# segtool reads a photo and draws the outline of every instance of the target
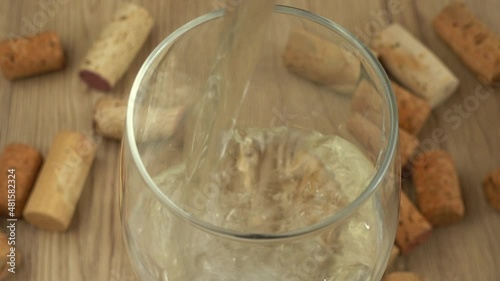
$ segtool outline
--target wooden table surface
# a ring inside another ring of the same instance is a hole
[[[435,110],[420,136],[421,140],[428,140],[434,128],[444,128],[447,134],[447,141],[438,145],[452,154],[456,160],[464,195],[467,212],[465,219],[457,225],[436,229],[430,240],[407,257],[400,258],[397,265],[398,269],[415,271],[433,281],[500,281],[500,214],[486,204],[480,183],[487,172],[500,165],[500,94],[498,90],[485,100],[481,100],[477,108],[467,105],[467,97],[486,90],[447,47],[433,33],[430,21],[449,0],[430,1],[402,0],[361,0],[351,1],[329,0],[289,0],[281,3],[307,9],[334,20],[350,29],[367,42],[375,31],[390,21],[400,22],[432,49],[452,70],[461,80],[460,90],[444,104]],[[17,34],[25,35],[49,29],[57,31],[61,36],[68,60],[65,71],[13,82],[0,78],[0,147],[11,142],[24,142],[32,145],[46,155],[54,135],[62,129],[91,132],[92,104],[98,93],[88,89],[77,77],[78,64],[104,24],[108,22],[113,12],[124,1],[76,0],[19,0],[15,1],[0,1],[0,38]],[[117,164],[119,143],[105,140],[101,145],[69,230],[65,233],[49,233],[22,222],[17,225],[17,248],[23,255],[23,266],[8,280],[27,281],[92,280],[96,281],[137,280],[131,268],[122,240],[118,209]],[[225,2],[234,3],[239,0],[188,0],[184,1],[164,0],[142,0],[142,4],[153,14],[156,24],[151,35],[130,69],[110,94],[117,96],[127,96],[138,69],[151,50],[167,35],[186,22],[213,9]],[[466,0],[470,7],[496,32],[500,34],[500,5],[498,0]],[[448,119],[452,115],[459,116],[460,124],[451,123]]]

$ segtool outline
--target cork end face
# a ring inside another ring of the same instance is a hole
[[[420,245],[427,241],[430,237],[432,233],[432,228],[426,229],[428,230],[423,231],[413,238],[411,242],[410,242],[404,247],[400,247],[402,255],[407,255]]]
[[[45,214],[28,212],[24,212],[23,216],[25,220],[29,222],[31,224],[41,229],[48,230],[46,231],[60,232],[64,231],[68,228],[69,224],[55,218],[49,216]]]
[[[90,87],[101,91],[109,91],[111,90],[111,86],[108,81],[107,81],[102,77],[95,73],[87,70],[81,70],[79,74],[80,78]]]
[[[487,176],[483,182],[483,185],[484,193],[489,204],[496,210],[500,212],[500,169],[498,170],[493,172]]]

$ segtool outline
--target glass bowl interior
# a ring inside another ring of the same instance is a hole
[[[350,107],[351,95],[298,78],[287,71],[282,62],[282,54],[291,30],[304,29],[341,46],[348,56],[352,56],[359,60],[363,68],[359,79],[370,81],[383,101],[382,118],[374,121],[380,129],[380,135],[372,137],[381,139],[374,162],[376,169],[369,182],[356,197],[337,212],[314,224],[280,233],[246,232],[227,228],[202,218],[191,205],[181,201],[175,192],[163,189],[159,177],[162,172],[183,161],[183,148],[184,136],[189,129],[185,115],[176,120],[177,126],[174,133],[163,138],[151,138],[158,129],[156,108],[183,108],[188,113],[205,92],[207,80],[216,56],[224,11],[217,11],[200,17],[186,24],[167,37],[152,53],[141,68],[132,88],[127,111],[125,145],[136,168],[149,189],[162,204],[179,217],[208,232],[237,239],[264,240],[286,239],[316,232],[340,222],[351,215],[373,194],[388,175],[392,175],[391,167],[397,151],[398,131],[396,102],[387,77],[378,61],[364,45],[345,29],[329,20],[300,9],[284,6],[276,6],[271,29],[266,32],[261,55],[248,86],[246,96],[241,102],[239,117],[233,122],[239,127],[273,128],[282,126],[304,128],[328,135],[335,134],[355,143],[355,139],[347,130],[345,125],[351,112]],[[160,130],[168,128],[171,123],[160,123]]]

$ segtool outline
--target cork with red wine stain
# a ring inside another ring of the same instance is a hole
[[[107,91],[111,90],[128,69],[141,48],[145,42],[153,26],[153,19],[147,10],[135,4],[128,3],[119,9],[111,22],[104,28],[84,59],[79,72],[80,78],[92,88],[103,91]]]

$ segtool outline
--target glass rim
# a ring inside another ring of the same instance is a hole
[[[161,191],[148,172],[139,153],[134,133],[134,111],[137,97],[148,72],[155,64],[162,52],[185,33],[200,25],[221,17],[225,14],[225,9],[214,11],[196,18],[180,27],[165,38],[152,52],[147,58],[140,69],[132,86],[127,108],[125,127],[126,141],[134,163],[145,183],[159,201],[172,212],[197,227],[214,234],[239,240],[262,241],[273,241],[294,238],[315,233],[342,221],[350,216],[377,190],[385,176],[389,171],[396,152],[398,137],[398,115],[395,97],[388,78],[379,61],[365,45],[350,32],[338,24],[326,18],[302,9],[283,5],[275,5],[274,13],[297,16],[316,23],[338,34],[360,53],[372,67],[383,88],[383,93],[386,97],[388,102],[390,127],[389,140],[385,148],[387,152],[381,162],[370,182],[360,194],[346,206],[335,213],[314,224],[291,231],[273,234],[247,233],[236,231],[212,224],[193,215],[180,207]]]

